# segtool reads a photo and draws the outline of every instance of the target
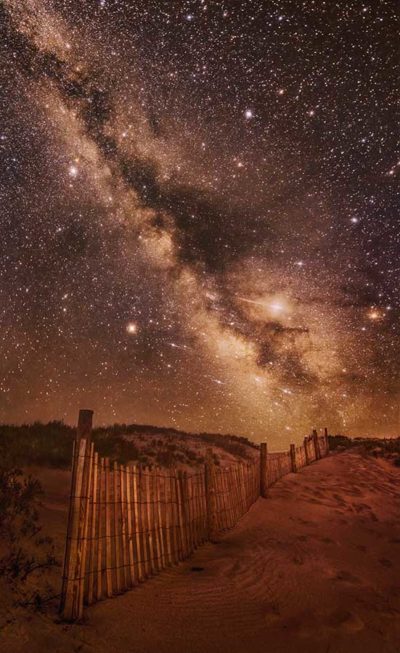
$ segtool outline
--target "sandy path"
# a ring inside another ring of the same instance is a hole
[[[187,562],[166,572],[119,598],[103,602],[87,610],[87,624],[80,626],[60,626],[45,617],[25,625],[25,636],[31,635],[30,644],[13,641],[12,651],[59,651],[153,653],[248,653],[358,653],[399,653],[400,647],[400,471],[387,463],[364,457],[356,453],[345,453],[328,458],[280,481],[271,489],[268,500],[260,499],[235,529],[221,538],[218,543],[205,545]]]

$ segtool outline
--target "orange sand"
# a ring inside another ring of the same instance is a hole
[[[56,614],[32,615],[20,610],[0,633],[0,650],[12,653],[77,652],[118,653],[310,653],[400,653],[400,470],[385,461],[364,457],[361,453],[347,452],[332,456],[283,479],[271,488],[269,499],[260,499],[234,529],[220,538],[218,542],[201,547],[191,559],[117,598],[105,601],[86,610],[86,623],[74,626],[56,623]],[[44,479],[47,498],[43,516],[60,549],[65,526],[68,474],[50,471]]]

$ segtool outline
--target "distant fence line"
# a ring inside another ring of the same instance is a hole
[[[71,489],[60,609],[63,620],[74,621],[82,617],[84,606],[126,591],[165,568],[187,558],[202,543],[213,540],[217,534],[234,526],[260,495],[266,498],[268,487],[284,476],[328,454],[328,432],[321,436],[314,430],[312,435],[305,438],[301,446],[291,445],[288,452],[268,452],[266,443],[260,444],[260,461],[222,466],[215,465],[212,450],[208,448],[205,465],[193,474],[178,470],[144,466],[138,464],[122,465],[99,456],[91,442],[92,411],[80,410],[77,434],[73,452]]]

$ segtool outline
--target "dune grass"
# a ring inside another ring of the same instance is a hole
[[[187,443],[188,438],[195,438],[207,445],[217,447],[231,455],[247,459],[251,447],[257,449],[257,445],[245,438],[229,435],[203,433],[191,434],[173,429],[143,425],[134,425],[116,424],[108,427],[99,427],[93,430],[92,435],[96,450],[102,456],[106,456],[122,464],[132,461],[147,464],[156,464],[168,467],[175,464],[184,464],[195,465],[204,462],[203,456],[190,448]],[[6,467],[34,465],[66,469],[71,464],[72,446],[76,430],[60,421],[53,421],[46,424],[36,422],[19,426],[13,425],[0,425],[0,456]],[[135,442],[137,438],[144,440],[144,445],[139,448]],[[160,436],[159,441],[155,440],[155,436]],[[150,439],[147,446],[146,438]]]

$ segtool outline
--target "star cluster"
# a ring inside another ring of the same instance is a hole
[[[394,433],[399,421],[399,268],[400,239],[396,205],[400,163],[396,115],[396,6],[394,2],[235,1],[37,0],[6,0],[0,8],[2,90],[0,94],[1,129],[0,214],[0,421],[61,418],[73,422],[79,405],[94,408],[98,422],[145,422],[193,430],[229,431],[284,444],[318,424],[351,433]]]

